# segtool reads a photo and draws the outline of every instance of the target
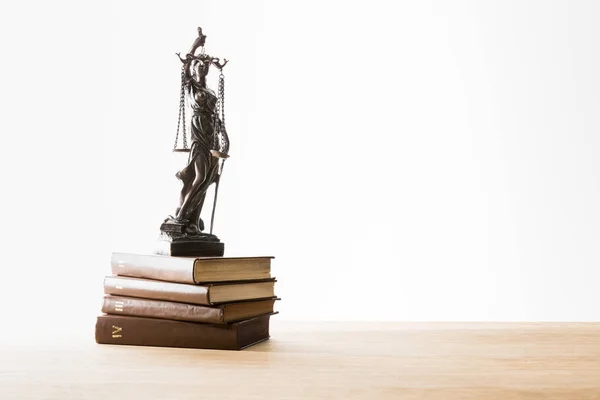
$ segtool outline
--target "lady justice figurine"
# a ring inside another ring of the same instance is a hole
[[[212,232],[219,183],[225,159],[229,157],[229,141],[225,127],[224,108],[224,76],[222,71],[228,61],[221,63],[219,59],[204,53],[205,36],[202,32],[202,28],[198,28],[198,35],[185,57],[177,54],[182,63],[179,117],[174,151],[189,152],[188,164],[175,175],[183,184],[180,194],[179,204],[174,214],[167,217],[160,227],[161,232],[157,253],[174,256],[222,256],[224,252],[224,245]],[[215,194],[211,219],[210,233],[204,233],[204,223],[200,216],[208,188],[215,182]],[[212,65],[220,71],[218,95],[206,86],[206,78]],[[191,146],[187,148],[186,127],[186,101],[191,112],[190,131]],[[177,148],[180,126],[183,132],[183,148]]]

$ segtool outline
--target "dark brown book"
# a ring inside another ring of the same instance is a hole
[[[214,306],[206,306],[159,300],[107,295],[103,298],[102,312],[107,314],[124,315],[177,320],[204,323],[229,323],[251,318],[258,316],[272,313],[276,299],[231,303]]]
[[[269,335],[269,324],[270,314],[230,324],[207,324],[150,318],[110,315],[97,316],[95,331],[96,343],[105,344],[186,348],[232,350],[240,350],[268,339]]]
[[[181,283],[196,284],[212,282],[271,279],[271,257],[176,257],[161,255],[149,255],[114,252],[111,257],[111,274]]]
[[[119,276],[106,276],[104,282],[104,293],[113,295],[171,301],[175,302],[204,305],[213,305],[223,303],[251,300],[274,298],[274,278],[262,281],[218,283],[200,285],[176,283],[163,281]]]

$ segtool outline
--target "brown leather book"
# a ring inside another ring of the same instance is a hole
[[[176,257],[160,255],[148,255],[114,252],[111,257],[111,266],[112,274],[182,283],[196,284],[212,282],[271,279],[271,257]]]
[[[97,317],[95,329],[95,339],[97,343],[104,344],[168,347],[207,349],[239,350],[268,339],[269,335],[269,324],[270,314],[230,324],[208,324],[128,316],[104,315]]]
[[[106,295],[103,300],[102,312],[106,314],[124,315],[168,319],[204,323],[229,323],[251,318],[262,315],[272,313],[276,299],[230,303],[212,307],[192,304],[118,296]]]
[[[203,305],[211,305],[248,300],[266,299],[275,298],[274,287],[275,280],[271,279],[260,281],[225,283],[217,283],[200,285],[176,283],[155,280],[118,276],[106,276],[104,282],[104,294],[152,299]]]

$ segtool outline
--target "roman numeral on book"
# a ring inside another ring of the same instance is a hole
[[[115,301],[115,311],[119,312],[123,312],[124,302],[122,301]]]
[[[113,325],[112,326],[113,329],[112,334],[112,338],[119,338],[123,336],[120,334],[122,331],[122,327],[117,326]]]

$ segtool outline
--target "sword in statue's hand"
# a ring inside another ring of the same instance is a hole
[[[215,183],[215,192],[214,196],[213,207],[211,217],[210,230],[210,234],[212,235],[214,223],[214,219],[217,201],[219,187],[220,179],[223,171],[225,159],[230,158],[228,154],[220,152],[216,150],[211,150],[211,156],[218,158],[219,166],[217,172],[217,177]]]

